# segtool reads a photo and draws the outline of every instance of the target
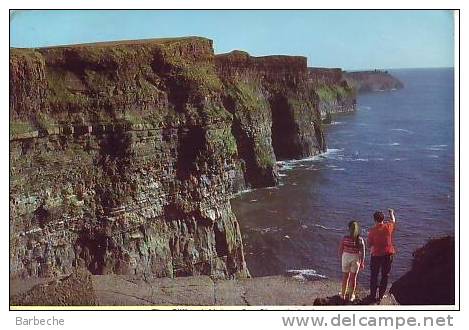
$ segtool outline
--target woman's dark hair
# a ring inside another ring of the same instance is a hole
[[[358,245],[360,244],[360,238],[361,230],[358,222],[356,221],[350,221],[348,224],[348,226],[350,237],[354,239],[357,246]]]
[[[379,223],[382,223],[384,220],[384,213],[380,211],[376,211],[373,215],[375,221]]]

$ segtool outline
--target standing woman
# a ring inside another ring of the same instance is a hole
[[[361,231],[358,221],[351,221],[348,225],[349,234],[343,237],[339,249],[339,255],[341,258],[343,276],[341,298],[345,300],[348,298],[352,303],[355,299],[355,293],[357,281],[357,277],[359,270],[364,268],[365,252],[365,244],[363,239],[360,235]],[[349,288],[350,290],[350,295],[346,295]]]

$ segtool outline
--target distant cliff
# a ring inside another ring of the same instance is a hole
[[[304,57],[282,56],[252,57],[240,51],[214,56],[212,40],[196,37],[114,42],[34,49],[10,49],[10,261],[12,277],[41,277],[68,274],[82,265],[94,274],[151,274],[158,276],[210,275],[216,277],[248,277],[239,226],[229,202],[233,194],[247,187],[263,187],[278,184],[276,160],[307,157],[327,150],[320,116],[325,104],[339,106],[343,100],[342,80],[325,78],[336,71],[326,72],[319,78],[308,69]]]
[[[339,68],[310,68],[310,79],[314,87],[315,92],[318,96],[319,100],[318,106],[322,117],[325,123],[330,123],[332,119],[332,114],[350,112],[356,110],[356,103],[357,93],[356,91],[346,78],[345,72]]]
[[[371,71],[367,71],[345,72],[345,78],[349,85],[353,88],[359,93],[373,92],[382,91],[387,91],[391,90],[400,89],[404,87],[403,83],[393,76],[386,71],[375,70]]]

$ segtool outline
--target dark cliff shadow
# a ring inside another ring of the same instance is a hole
[[[293,142],[297,139],[298,133],[298,128],[296,124],[292,107],[288,103],[287,97],[278,94],[270,98],[269,101],[272,113],[272,126],[271,130],[272,140],[272,144],[274,151],[277,160],[292,159],[297,158],[301,152],[298,148],[297,144]]]
[[[186,130],[180,130],[179,132],[178,155],[176,163],[176,174],[179,179],[184,180],[188,178],[191,174],[197,170],[197,160],[198,156],[202,153],[203,149],[206,144],[206,140],[205,133],[204,129],[200,127],[193,127]]]

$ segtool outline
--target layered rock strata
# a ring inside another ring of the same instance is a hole
[[[276,185],[278,175],[275,160],[307,157],[324,151],[326,147],[319,109],[319,100],[304,57],[278,56],[255,58],[241,52],[215,56],[211,40],[195,37],[115,42],[34,49],[11,49],[10,60],[10,268],[12,277],[43,277],[67,274],[84,265],[93,274],[114,274],[167,276],[210,275],[214,277],[248,277],[239,226],[228,201],[234,193],[246,188]]]

